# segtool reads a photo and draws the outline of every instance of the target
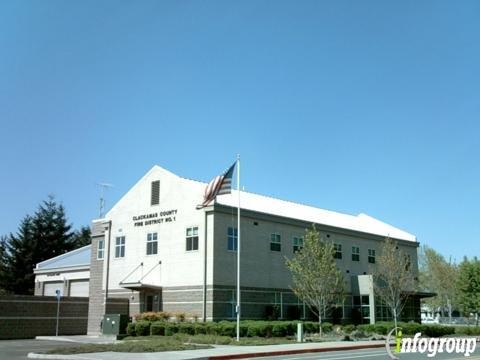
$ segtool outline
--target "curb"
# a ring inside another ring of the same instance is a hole
[[[340,347],[335,347],[315,348],[309,349],[287,350],[283,350],[267,352],[261,352],[238,354],[209,356],[207,359],[210,360],[215,360],[238,359],[250,358],[257,357],[266,357],[288,355],[297,354],[314,353],[327,352],[342,351],[357,350],[373,348],[382,348],[386,346],[383,344],[372,344],[370,345],[359,345]]]
[[[269,357],[287,355],[300,354],[313,353],[328,352],[343,351],[358,350],[374,348],[382,348],[386,346],[383,344],[366,344],[364,345],[357,345],[338,347],[326,347],[322,348],[300,349],[288,350],[266,351],[256,352],[225,355],[215,355],[201,358],[201,359],[214,360],[241,359],[260,357]],[[82,357],[86,354],[41,354],[30,352],[32,353],[28,353],[27,358],[32,359],[76,359],[80,360],[85,359],[91,360],[91,357]]]
[[[69,359],[76,359],[80,360],[85,359],[91,360],[91,358],[81,357],[83,356],[77,356],[74,354],[67,355],[57,354],[41,354],[31,352],[27,354],[27,358],[30,359],[64,359],[62,360]]]

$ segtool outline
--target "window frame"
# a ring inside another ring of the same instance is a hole
[[[376,250],[374,249],[368,249],[368,263],[373,264],[377,263],[376,262]]]
[[[194,252],[199,251],[199,228],[197,225],[187,226],[185,233],[185,251],[188,252]],[[192,234],[188,236],[188,230],[192,230]],[[191,249],[189,249],[189,242],[191,246]],[[196,249],[194,246],[196,243]],[[195,232],[196,229],[196,234]]]
[[[238,228],[231,226],[230,225],[227,229],[227,251],[236,252],[238,251]],[[230,240],[232,240],[233,245],[233,249],[230,248]],[[232,234],[230,234],[230,230],[232,230]]]
[[[97,260],[103,260],[105,256],[105,239],[99,239],[97,243]],[[102,243],[102,247],[100,247],[100,243]],[[100,255],[101,252],[101,257]]]
[[[360,260],[360,247],[358,246],[352,246],[352,261],[359,262]]]
[[[292,239],[292,243],[293,253],[295,253],[302,249],[303,249],[304,243],[304,238],[301,236],[293,236]]]
[[[116,259],[120,259],[125,258],[126,238],[123,234],[122,236],[117,236],[115,239],[115,251],[114,258]],[[120,240],[120,243],[117,242]],[[123,244],[122,242],[123,240]]]
[[[270,236],[270,251],[275,252],[281,252],[281,234],[277,233],[271,233]],[[276,249],[277,247],[278,245],[278,250]]]
[[[341,260],[343,257],[342,244],[336,243],[334,243],[334,259],[336,259]]]
[[[146,256],[158,255],[158,232],[154,232],[150,233],[147,233],[146,248]],[[149,251],[149,244],[151,247],[152,252],[150,254]],[[151,237],[151,239],[148,238]],[[155,252],[152,251],[155,250]]]

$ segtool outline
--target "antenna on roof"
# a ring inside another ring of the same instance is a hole
[[[105,201],[105,191],[106,189],[114,187],[114,185],[107,183],[105,183],[101,182],[103,183],[97,183],[98,186],[100,186],[100,191],[99,210],[99,218],[103,218],[104,217]]]

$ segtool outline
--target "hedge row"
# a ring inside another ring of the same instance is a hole
[[[427,325],[415,323],[406,323],[400,322],[397,326],[401,328],[404,335],[413,335],[417,333],[421,333],[426,336],[433,337],[438,337],[447,335],[451,335],[455,333],[455,328],[450,326],[434,325]],[[392,322],[379,322],[375,324],[366,324],[358,325],[356,329],[365,333],[366,334],[375,334],[386,335],[389,331],[393,329],[394,325]]]
[[[231,321],[210,322],[204,323],[194,322],[196,323],[188,322],[175,323],[164,321],[149,321],[141,320],[134,323],[129,323],[127,327],[127,335],[132,336],[163,335],[169,336],[178,333],[194,335],[199,334],[206,334],[232,337],[236,336],[236,323]],[[291,336],[295,335],[297,328],[297,322],[291,321],[242,321],[240,325],[240,333],[242,337],[278,337]],[[319,323],[312,322],[303,322],[305,333],[319,333]],[[322,323],[322,332],[331,332],[333,328],[332,324],[328,323]]]
[[[177,333],[193,335],[200,334],[206,334],[232,337],[236,336],[236,323],[231,321],[209,322],[205,323],[199,322],[185,322],[175,323],[163,321],[155,321],[153,322],[142,320],[135,323],[129,323],[127,329],[127,334],[131,336],[163,335],[170,336]],[[243,337],[282,337],[295,335],[298,321],[247,321],[241,321],[240,328],[240,335]],[[424,325],[416,323],[398,323],[404,335],[413,335],[419,332],[426,336],[435,337],[454,334],[477,335],[480,333],[480,328],[457,327],[436,325]],[[380,322],[375,324],[350,325],[336,326],[336,331],[345,334],[350,334],[356,331],[360,332],[368,336],[375,334],[385,335],[395,326],[390,322]],[[303,322],[305,333],[319,333],[319,325],[315,322]],[[333,325],[329,323],[322,323],[322,332],[327,333],[333,331]]]

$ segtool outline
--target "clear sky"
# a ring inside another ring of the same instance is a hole
[[[63,202],[75,227],[86,225],[97,216],[99,191],[96,182],[105,181],[116,185],[107,195],[107,207],[120,198],[155,163],[185,177],[208,181],[232,163],[239,152],[242,158],[242,181],[247,190],[351,214],[363,212],[417,235],[419,241],[459,260],[464,255],[480,255],[480,1],[472,1],[160,1],[39,1],[5,0],[0,2],[0,235],[15,230],[21,218],[52,193]]]

